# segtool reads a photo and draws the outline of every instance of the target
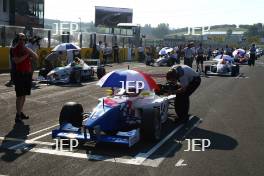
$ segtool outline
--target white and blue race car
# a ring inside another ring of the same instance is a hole
[[[57,67],[51,70],[46,69],[40,70],[38,80],[41,81],[46,81],[52,84],[58,84],[60,83],[65,84],[69,83],[85,81],[90,80],[97,74],[98,79],[99,79],[106,73],[105,70],[104,66],[99,64],[92,66],[91,66],[87,64],[81,59],[79,59],[79,63],[74,62],[74,61],[63,67]]]
[[[213,59],[216,63],[211,64],[213,65],[206,65],[205,68],[205,75],[220,76],[237,76],[239,73],[240,68],[238,64],[234,64],[234,58],[231,57],[227,55],[219,55],[214,59]]]
[[[119,92],[113,95],[100,98],[98,103],[92,112],[84,113],[82,105],[74,102],[69,102],[64,105],[60,113],[59,121],[60,127],[52,131],[52,138],[66,138],[70,139],[73,138],[85,142],[89,141],[122,144],[130,147],[137,143],[142,138],[149,141],[158,141],[161,137],[162,124],[166,122],[168,118],[168,110],[170,103],[177,95],[163,96],[165,97],[159,96],[154,92],[148,91],[143,91],[139,93],[127,93],[122,88]]]

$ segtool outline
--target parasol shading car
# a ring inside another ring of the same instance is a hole
[[[145,73],[133,70],[116,70],[105,75],[97,84],[101,87],[111,87],[112,89],[110,95],[105,97],[99,98],[99,102],[95,107],[92,112],[84,113],[82,105],[72,102],[66,103],[62,108],[59,119],[60,127],[52,131],[52,138],[74,138],[80,141],[90,141],[122,144],[131,147],[142,139],[153,142],[161,140],[162,124],[166,122],[168,118],[168,109],[170,101],[174,99],[177,95],[163,96],[158,96],[153,89],[158,89],[159,87],[151,77]],[[138,92],[134,90],[127,91],[128,86],[124,89],[122,84],[118,83],[121,81],[141,81],[145,83],[145,88],[143,88]],[[114,89],[118,89],[119,90],[115,93]]]

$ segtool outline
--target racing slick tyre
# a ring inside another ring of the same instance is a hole
[[[231,71],[231,76],[235,76],[239,74],[239,65],[234,65],[236,66],[232,66]]]
[[[64,123],[70,123],[75,127],[80,127],[82,126],[83,116],[83,108],[81,104],[74,102],[68,102],[64,104],[60,113],[59,122],[60,125]]]
[[[97,78],[100,79],[106,74],[106,71],[104,67],[98,67],[97,70]]]
[[[143,109],[142,115],[142,119],[141,124],[140,131],[143,139],[151,142],[155,142],[160,140],[161,138],[161,121],[159,109]]]
[[[169,59],[167,62],[167,66],[170,67],[174,65],[173,61],[171,60],[173,59]]]
[[[206,65],[205,68],[205,75],[208,75],[208,71],[210,70],[210,66],[208,65]]]
[[[41,77],[47,78],[47,75],[51,70],[45,68],[41,68],[39,71],[38,77],[39,76],[43,76]]]

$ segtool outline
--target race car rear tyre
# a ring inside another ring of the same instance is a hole
[[[142,120],[140,130],[141,134],[143,139],[151,142],[155,142],[160,140],[161,138],[161,121],[159,109],[143,109],[142,116]]]
[[[235,76],[239,74],[239,65],[234,65],[236,66],[232,66],[231,71],[231,76]]]
[[[174,65],[173,61],[170,59],[167,61],[167,66],[170,67]]]
[[[82,126],[83,116],[83,108],[81,104],[74,102],[68,102],[64,104],[60,113],[59,122],[60,125],[64,123],[70,123],[75,127],[80,127]]]
[[[97,70],[97,78],[100,79],[106,74],[106,71],[104,67],[98,67]]]
[[[205,68],[205,75],[208,75],[208,71],[210,70],[210,66],[208,65],[206,65]]]

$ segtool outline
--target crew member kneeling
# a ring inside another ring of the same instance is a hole
[[[175,106],[175,110],[177,114],[181,121],[186,122],[189,120],[189,115],[188,115],[190,103],[189,97],[199,86],[201,82],[201,79],[198,73],[196,73],[193,69],[186,65],[174,65],[168,72],[166,76],[167,80],[168,81],[179,85],[179,87],[176,91]]]

